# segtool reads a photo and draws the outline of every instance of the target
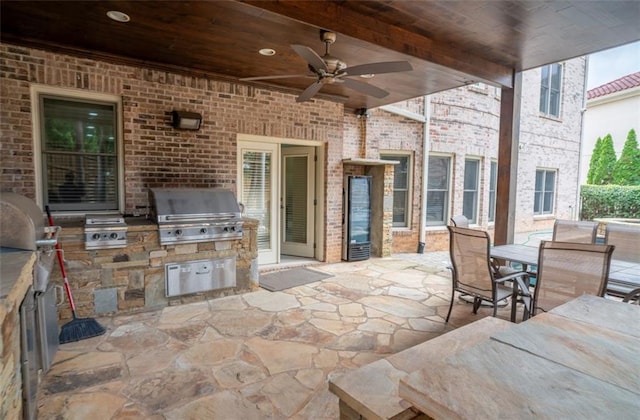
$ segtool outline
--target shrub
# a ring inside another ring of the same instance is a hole
[[[622,151],[620,158],[616,163],[613,170],[612,179],[613,177],[612,183],[619,185],[640,185],[640,150],[638,147],[635,130],[632,128],[629,132]]]
[[[640,186],[595,185],[582,185],[580,190],[581,208],[580,216],[582,220],[591,220],[595,218],[605,217],[628,218],[640,218]]]
[[[598,161],[601,153],[602,145],[602,140],[599,136],[594,147],[590,161],[589,168],[587,176],[587,184],[595,184],[594,179]]]
[[[601,147],[594,175],[593,184],[598,185],[602,185],[611,184],[613,171],[616,161],[616,157],[612,138],[610,134],[607,134],[602,141]]]

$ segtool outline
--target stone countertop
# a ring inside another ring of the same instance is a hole
[[[4,322],[7,312],[20,305],[29,287],[32,283],[32,276],[33,266],[35,262],[35,252],[18,250],[7,252],[3,250],[0,254],[0,326]]]

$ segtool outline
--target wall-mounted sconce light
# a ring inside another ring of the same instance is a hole
[[[193,112],[181,111],[176,111],[172,111],[172,116],[173,120],[172,125],[176,128],[188,130],[197,130],[200,128],[202,120],[202,115],[198,113]]]

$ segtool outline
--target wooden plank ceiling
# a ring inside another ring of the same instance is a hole
[[[322,56],[325,48],[319,37],[320,28],[337,32],[337,41],[331,47],[331,55],[338,57],[350,66],[381,61],[410,61],[413,71],[377,75],[371,79],[358,79],[389,91],[389,96],[380,99],[361,94],[338,83],[323,85],[319,96],[344,103],[347,109],[371,108],[476,82],[485,82],[497,86],[511,86],[512,73],[640,40],[640,1],[516,1],[512,0],[438,1],[250,1],[22,1],[2,0],[0,28],[2,41],[86,57],[198,75],[209,75],[228,80],[250,77],[307,73],[307,63],[291,49],[291,44],[307,45]],[[299,93],[315,80],[299,77],[247,82]],[[105,15],[110,10],[122,11],[132,17],[129,23],[114,22]],[[273,48],[277,53],[273,56],[261,56],[257,51],[263,48]]]

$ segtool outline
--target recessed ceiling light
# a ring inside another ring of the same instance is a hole
[[[264,48],[259,50],[259,54],[263,55],[264,56],[272,56],[276,54],[276,51],[273,49],[268,48]]]
[[[118,11],[108,11],[107,14],[108,17],[115,21],[125,23],[130,21],[130,17],[126,14],[122,12]]]
[[[359,76],[362,78],[369,79],[374,77],[376,75],[374,74],[364,74]]]
[[[94,117],[98,116],[98,113],[94,112],[89,112],[89,114],[88,115],[92,117]]]

